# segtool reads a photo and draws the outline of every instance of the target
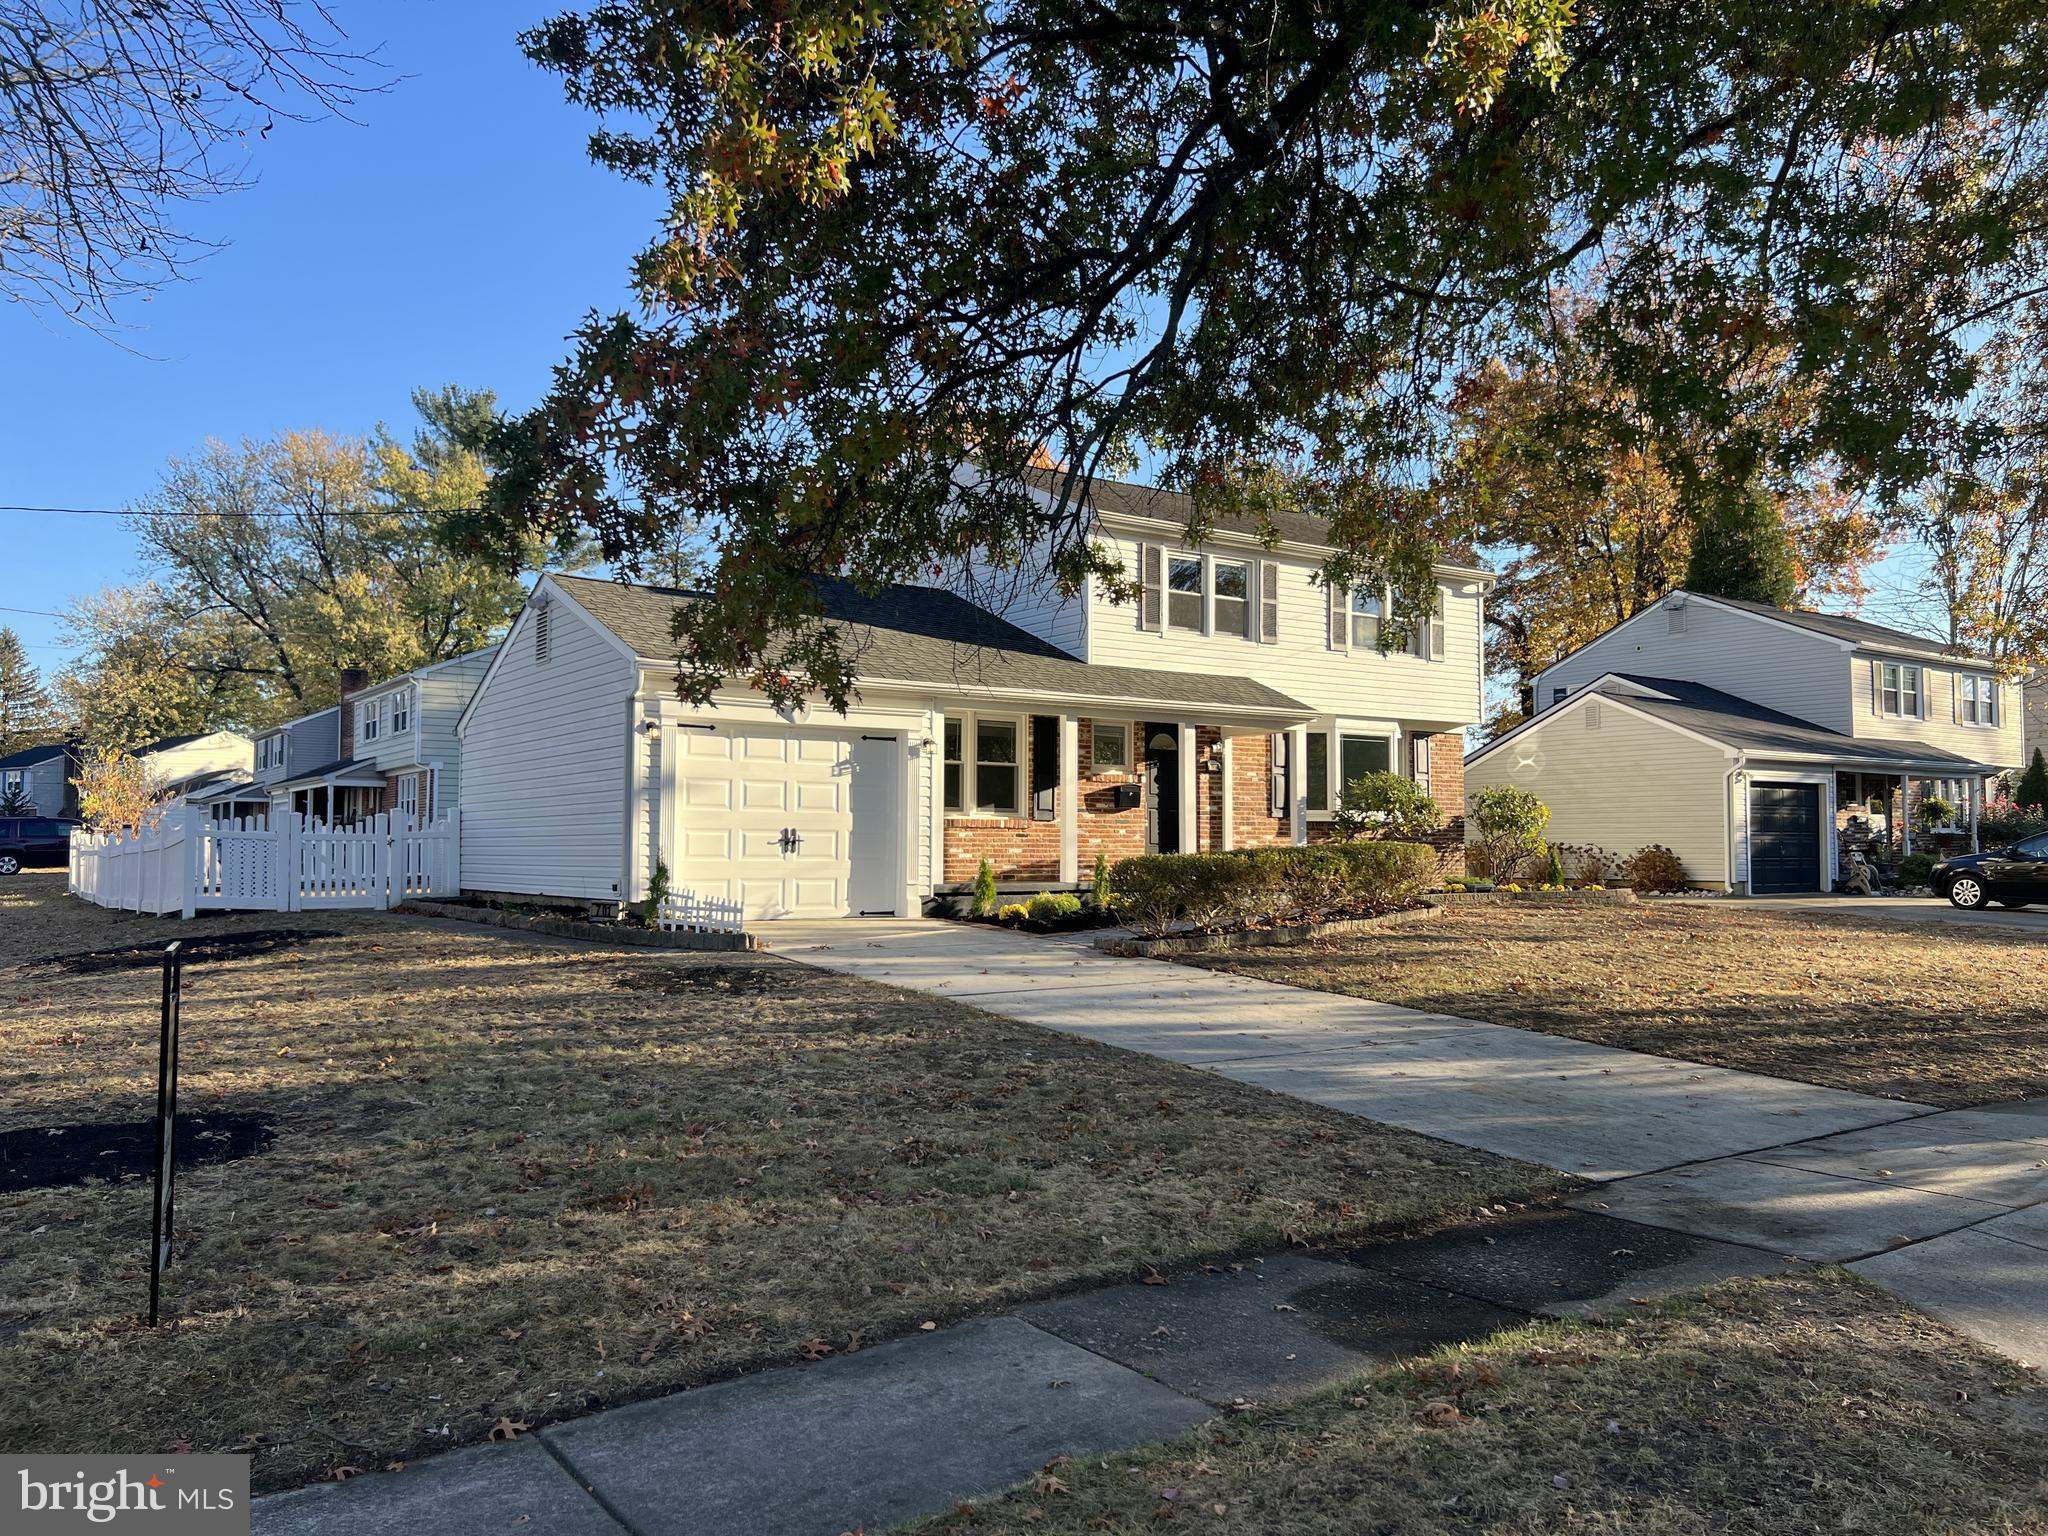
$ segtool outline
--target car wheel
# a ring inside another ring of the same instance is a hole
[[[1981,882],[1973,876],[1963,875],[1955,879],[1951,885],[1948,894],[1951,903],[1959,909],[1974,910],[1984,906],[1988,896]]]
[[[10,853],[0,853],[0,877],[11,876],[18,874],[22,867],[20,859],[17,855]]]

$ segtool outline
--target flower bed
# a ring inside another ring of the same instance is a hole
[[[1111,872],[1115,915],[1142,939],[1157,939],[1185,930],[1216,932],[1322,924],[1336,919],[1368,918],[1415,906],[1436,868],[1435,851],[1423,844],[1386,841],[1354,841],[1298,847],[1272,847],[1222,853],[1148,855],[1120,861]]]

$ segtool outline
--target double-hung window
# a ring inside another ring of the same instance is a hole
[[[1011,816],[1018,814],[1020,782],[1020,742],[1018,721],[1008,718],[948,717],[945,722],[943,753],[943,784],[944,808],[948,813]]]
[[[1217,560],[1212,562],[1212,633],[1255,637],[1249,626],[1251,611],[1251,566],[1245,562]]]
[[[1173,556],[1168,561],[1167,624],[1169,628],[1199,632],[1203,630],[1203,564],[1199,557]]]
[[[1958,717],[1962,723],[1986,726],[1998,725],[1999,687],[1996,678],[1968,673],[1958,678]]]
[[[365,701],[356,705],[356,732],[358,743],[374,742],[379,736],[379,712],[375,702]]]
[[[1917,718],[1922,717],[1922,670],[1919,666],[1896,663],[1884,663],[1881,667],[1880,692],[1880,710],[1884,715]]]
[[[397,810],[408,819],[417,819],[419,811],[419,779],[417,775],[406,775],[397,780]]]
[[[1338,765],[1340,770],[1339,791],[1369,773],[1391,771],[1391,741],[1384,736],[1340,735]]]
[[[409,686],[400,690],[392,696],[391,711],[391,730],[398,735],[410,731],[412,707],[412,690]]]
[[[975,722],[975,810],[981,814],[1016,815],[1018,808],[1019,750],[1018,726],[1015,720],[978,718]]]
[[[1376,589],[1352,588],[1349,599],[1350,645],[1353,650],[1376,650],[1379,644],[1385,605],[1383,595]]]

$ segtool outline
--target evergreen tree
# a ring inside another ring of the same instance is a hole
[[[2048,806],[2048,761],[2041,748],[2036,747],[2028,767],[2020,780],[2014,799],[2022,806]]]
[[[49,741],[55,735],[55,724],[49,697],[17,634],[10,628],[0,627],[0,756]]]
[[[1753,480],[1737,491],[1710,493],[1696,526],[1684,585],[1693,592],[1790,608],[1797,598],[1798,580],[1789,534],[1777,502],[1762,484]]]

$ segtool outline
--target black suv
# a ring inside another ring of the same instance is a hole
[[[1946,896],[1954,906],[1967,910],[1978,909],[1991,902],[2015,909],[2036,902],[2048,902],[2048,834],[2039,834],[2005,849],[1955,857],[1937,865],[1930,876],[1935,893]]]
[[[12,876],[25,867],[62,867],[68,865],[70,837],[78,822],[58,818],[0,817],[0,876]]]

